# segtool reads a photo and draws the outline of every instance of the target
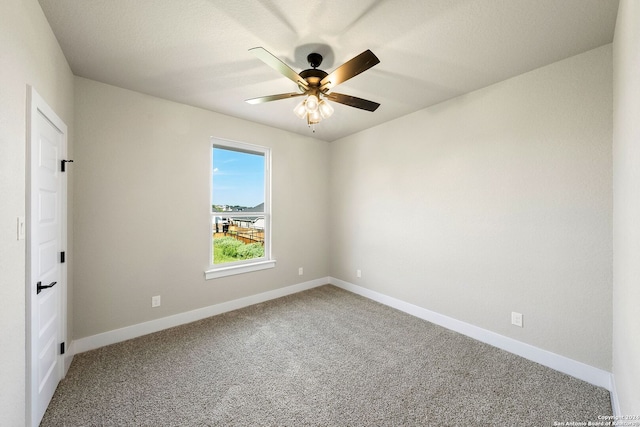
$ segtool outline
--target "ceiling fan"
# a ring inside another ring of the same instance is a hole
[[[298,73],[282,61],[262,47],[256,47],[248,50],[259,59],[297,84],[299,92],[279,94],[254,98],[245,101],[250,104],[256,104],[295,97],[306,96],[304,100],[294,108],[294,113],[302,119],[306,119],[310,127],[318,123],[324,118],[330,117],[333,112],[333,107],[326,101],[329,100],[360,109],[373,112],[379,107],[379,103],[348,95],[332,92],[334,87],[369,69],[381,61],[368,49],[345,63],[330,73],[318,69],[323,59],[322,55],[315,53],[311,53],[306,57],[311,67]]]

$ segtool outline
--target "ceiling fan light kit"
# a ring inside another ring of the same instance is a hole
[[[307,60],[312,68],[297,73],[282,61],[261,47],[257,47],[249,50],[265,63],[291,80],[298,86],[299,92],[273,95],[249,99],[245,102],[255,104],[301,96],[307,97],[293,109],[294,114],[301,119],[306,119],[308,125],[315,131],[314,125],[318,124],[323,119],[329,118],[334,112],[334,108],[329,104],[328,100],[367,111],[373,112],[379,107],[379,103],[347,95],[331,92],[332,88],[378,64],[380,60],[369,50],[365,51],[345,63],[329,74],[322,70],[318,69],[322,62],[322,55],[313,52],[307,56]]]
[[[329,118],[334,113],[334,109],[327,100],[323,99],[318,100],[317,95],[309,95],[306,99],[299,103],[293,110],[295,115],[301,119],[306,119],[309,126],[317,124],[323,119]]]

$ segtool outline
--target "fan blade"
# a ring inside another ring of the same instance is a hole
[[[329,74],[320,81],[320,90],[324,92],[349,79],[365,71],[379,63],[381,61],[369,50],[367,50],[348,61]]]
[[[331,100],[335,102],[372,112],[376,110],[380,105],[379,103],[348,95],[333,92],[325,95],[327,99]]]
[[[286,64],[262,47],[255,47],[248,50],[251,52],[259,59],[294,82],[299,86],[305,89],[308,89],[308,84],[304,78],[303,78]]]
[[[281,94],[266,96],[255,98],[244,100],[250,104],[258,104],[278,100],[291,98],[295,97],[304,96],[304,93],[299,93],[293,92],[295,93],[289,93]]]

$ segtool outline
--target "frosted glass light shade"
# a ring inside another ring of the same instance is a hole
[[[322,119],[320,112],[316,109],[316,111],[310,112],[308,114],[308,124],[318,124]]]
[[[326,119],[330,117],[333,113],[334,109],[325,99],[321,100],[318,106],[319,111],[322,117],[322,118]]]
[[[314,95],[309,95],[305,103],[306,108],[308,112],[313,112],[317,111],[318,107],[318,98]]]
[[[300,119],[304,119],[306,117],[307,111],[305,105],[305,101],[301,101],[294,109],[294,114],[300,118]]]

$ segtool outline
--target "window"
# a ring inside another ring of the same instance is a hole
[[[204,273],[207,279],[215,278],[275,267],[275,260],[271,260],[270,247],[270,148],[212,138],[211,198],[210,209],[211,239],[210,268]]]

